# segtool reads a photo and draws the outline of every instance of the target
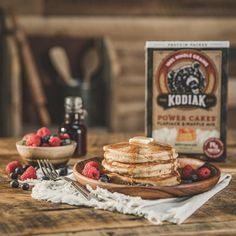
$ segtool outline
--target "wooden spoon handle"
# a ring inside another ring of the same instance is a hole
[[[69,86],[73,86],[78,85],[78,84],[77,80],[72,79],[72,75],[69,61],[68,57],[64,48],[60,47],[54,47],[50,49],[49,54],[52,62],[54,66],[58,73],[65,83],[65,84]]]

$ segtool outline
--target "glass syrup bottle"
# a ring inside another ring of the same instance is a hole
[[[73,121],[71,127],[71,139],[77,142],[77,146],[74,154],[76,155],[74,156],[82,156],[86,155],[87,151],[87,128],[85,124],[84,123],[87,112],[83,109],[83,106],[81,97],[76,97],[74,98],[74,102]]]
[[[70,136],[71,140],[75,141],[78,144],[74,153],[74,156],[82,156],[86,155],[87,151],[87,128],[85,124],[84,123],[85,117],[87,113],[83,108],[82,100],[81,97],[66,97],[65,100],[65,116],[64,121],[60,127],[59,130],[60,133],[68,133]]]

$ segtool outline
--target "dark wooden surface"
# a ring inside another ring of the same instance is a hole
[[[11,160],[20,159],[15,148],[15,139],[0,139],[0,235],[93,235],[191,235],[236,235],[236,136],[236,132],[229,132],[228,139],[229,154],[228,160],[224,163],[218,164],[222,170],[226,170],[233,174],[233,179],[230,185],[211,199],[180,226],[167,223],[161,226],[156,226],[151,224],[145,219],[130,215],[125,215],[117,213],[93,209],[91,208],[71,206],[64,204],[54,204],[43,201],[37,201],[31,198],[30,191],[24,191],[20,189],[13,189],[9,188],[9,180],[4,172],[5,165]],[[105,144],[125,140],[132,136],[131,134],[116,134],[98,133],[89,135],[89,156],[99,155],[103,154],[102,147]],[[76,163],[76,159],[72,159],[70,164]]]

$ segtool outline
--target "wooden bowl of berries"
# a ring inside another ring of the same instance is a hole
[[[112,173],[104,172],[103,168],[101,164],[102,158],[94,157],[96,158],[89,158],[78,161],[73,168],[73,172],[75,177],[79,183],[85,186],[90,185],[94,189],[98,186],[106,189],[112,192],[117,192],[132,196],[138,196],[144,199],[158,199],[179,197],[190,196],[202,193],[207,191],[211,189],[216,185],[219,180],[221,173],[217,167],[210,163],[205,162],[194,158],[178,158],[179,167],[178,171],[180,175],[180,183],[176,185],[172,186],[166,186],[129,184],[124,182],[117,182],[112,179]]]
[[[25,163],[30,164],[35,164],[37,161],[37,159],[48,159],[52,164],[57,165],[61,165],[66,164],[75,151],[76,146],[76,142],[71,140],[68,134],[64,133],[65,134],[52,135],[49,129],[45,127],[41,127],[36,133],[31,133],[24,136],[20,141],[16,142],[16,147],[19,154]]]

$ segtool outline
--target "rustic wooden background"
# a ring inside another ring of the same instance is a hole
[[[144,44],[146,40],[231,40],[230,59],[229,114],[229,123],[230,127],[235,127],[234,117],[236,114],[236,94],[234,91],[236,88],[236,68],[234,65],[236,61],[236,2],[232,0],[198,0],[194,1],[181,0],[177,3],[170,0],[165,1],[157,0],[151,0],[147,1],[143,0],[130,1],[120,0],[90,0],[86,1],[80,0],[36,0],[32,1],[28,0],[0,0],[0,5],[4,8],[12,8],[20,16],[19,21],[29,35],[34,37],[38,36],[43,37],[57,37],[57,36],[81,38],[103,38],[107,49],[111,65],[110,77],[111,81],[110,86],[111,95],[109,108],[109,128],[114,131],[125,131],[144,130],[145,91]]]

